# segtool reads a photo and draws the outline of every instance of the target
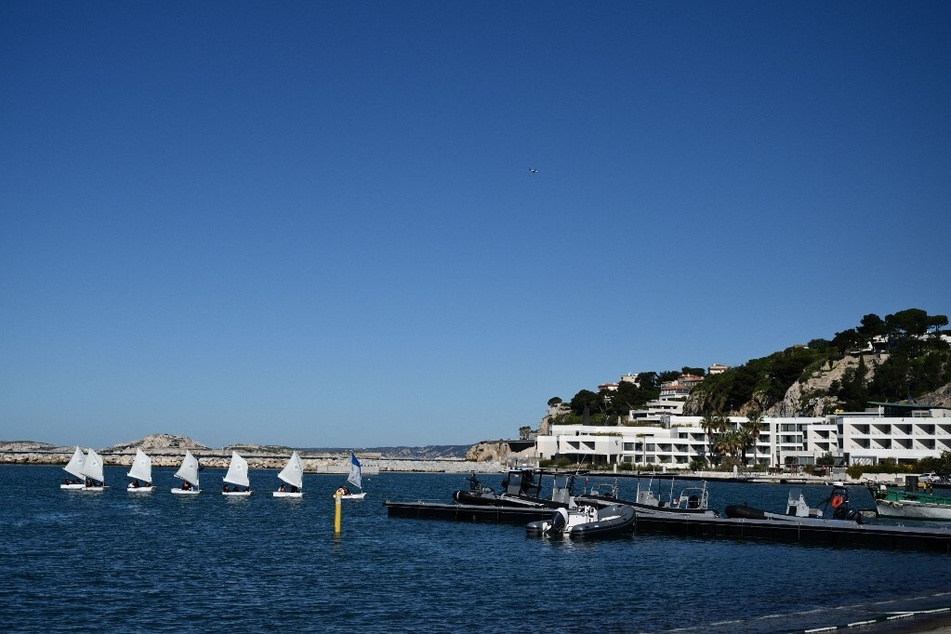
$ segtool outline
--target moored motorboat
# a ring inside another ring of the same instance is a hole
[[[598,508],[589,504],[573,508],[559,508],[554,510],[550,519],[534,521],[527,524],[525,533],[530,536],[540,536],[582,539],[600,538],[619,535],[631,532],[636,520],[636,512],[631,505],[618,504]]]
[[[841,484],[835,484],[830,495],[823,503],[825,508],[832,508],[831,518],[825,518],[825,509],[809,507],[800,489],[796,488],[790,489],[787,499],[786,513],[774,513],[745,504],[738,504],[728,505],[724,511],[727,518],[786,521],[841,521],[852,522],[861,524],[863,520],[862,513],[850,505],[847,488]]]
[[[700,485],[683,488],[678,495],[674,495],[674,482],[671,478],[670,494],[654,493],[651,481],[644,487],[638,482],[634,500],[619,499],[617,481],[609,487],[603,484],[593,486],[590,492],[577,496],[577,503],[592,503],[602,506],[618,503],[633,506],[638,512],[655,513],[676,513],[717,516],[716,511],[709,509],[709,494],[706,481]]]
[[[882,484],[872,491],[875,500],[877,515],[884,517],[929,520],[951,521],[951,497],[935,495],[931,489],[923,489],[919,487],[918,479],[913,476],[906,478],[906,485],[904,489],[888,487]]]
[[[559,473],[546,471],[538,468],[516,467],[508,471],[502,483],[502,492],[498,493],[491,488],[483,485],[473,472],[466,480],[471,484],[467,490],[458,490],[453,493],[453,500],[464,505],[473,505],[542,508],[557,508],[570,506],[575,478],[581,472]],[[542,482],[544,475],[553,475],[552,495],[550,499],[541,498]]]

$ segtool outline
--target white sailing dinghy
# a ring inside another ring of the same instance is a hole
[[[363,499],[366,494],[362,489],[362,468],[361,464],[353,452],[351,452],[351,466],[347,481],[349,483],[361,490],[358,492],[353,492],[348,488],[342,488],[341,499]]]
[[[79,490],[85,488],[85,477],[82,471],[82,468],[85,461],[85,456],[77,445],[75,451],[65,467],[62,468],[74,478],[66,477],[64,483],[60,484],[60,488],[66,490]]]
[[[196,495],[200,492],[199,483],[199,467],[198,460],[187,449],[180,469],[174,475],[174,477],[181,479],[182,483],[180,487],[171,489],[172,494],[185,495]]]
[[[89,491],[103,491],[106,487],[104,481],[103,462],[101,458],[95,451],[90,448],[88,450],[81,470],[85,478],[85,486],[82,490]]]
[[[152,492],[155,488],[152,482],[152,462],[150,457],[137,447],[136,455],[132,465],[127,475],[132,480],[127,487],[127,492]]]
[[[248,473],[248,462],[236,452],[233,451],[228,471],[222,480],[226,483],[223,487],[222,494],[230,496],[250,496],[251,494]],[[234,485],[233,489],[229,489],[228,484]],[[243,486],[243,490],[238,489]]]
[[[303,496],[302,487],[302,482],[303,468],[301,460],[296,450],[292,455],[283,469],[278,475],[278,478],[284,482],[281,486],[279,490],[273,493],[274,497],[300,498]]]

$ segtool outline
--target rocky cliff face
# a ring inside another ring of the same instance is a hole
[[[849,355],[824,365],[805,379],[795,383],[789,388],[782,400],[764,409],[755,398],[742,406],[738,412],[732,412],[728,414],[745,415],[762,410],[765,415],[773,417],[820,416],[840,405],[837,399],[827,395],[833,382],[841,381],[847,372],[863,362],[867,370],[867,379],[871,379],[879,366],[889,358],[889,354],[879,353],[870,353],[859,355]],[[939,407],[951,407],[951,385],[947,385],[931,393],[917,399],[919,403]],[[711,396],[699,390],[689,396],[684,408],[685,415],[697,415],[708,410],[706,400]]]
[[[951,408],[951,383],[918,399],[919,403],[925,404],[937,407]]]
[[[534,456],[534,446],[519,452],[513,451],[510,441],[500,440],[498,441],[483,441],[471,447],[466,456],[466,461],[479,462],[494,462],[503,463],[515,459],[527,458]]]
[[[820,416],[828,409],[833,409],[838,405],[837,398],[826,396],[833,381],[841,381],[847,371],[858,366],[863,361],[868,371],[867,379],[871,379],[878,366],[888,358],[888,354],[868,354],[866,355],[849,355],[824,366],[819,370],[814,372],[805,380],[793,384],[787,391],[783,400],[768,408],[764,414],[775,417]]]

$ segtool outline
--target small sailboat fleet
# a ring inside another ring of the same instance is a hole
[[[68,478],[59,488],[66,490],[102,491],[106,488],[104,480],[103,463],[102,459],[93,449],[88,449],[86,454],[77,446],[69,462],[63,469],[76,478],[72,479]]]
[[[152,482],[152,462],[150,457],[139,448],[137,448],[135,457],[132,465],[127,475],[131,480],[127,487],[127,491],[132,492],[152,492],[155,488]]]
[[[303,497],[302,486],[303,466],[300,458],[296,450],[292,454],[286,465],[278,475],[278,477],[283,483],[277,491],[273,492],[273,497],[299,498]]]
[[[103,459],[93,450],[89,448],[85,453],[78,445],[67,463],[63,468],[68,475],[60,485],[63,490],[103,491],[106,487],[104,479]],[[248,461],[235,451],[232,451],[228,469],[223,478],[222,494],[229,496],[250,496],[252,492],[248,472]],[[152,492],[156,489],[153,479],[152,458],[139,447],[127,473],[129,480],[126,489],[130,494]],[[303,463],[298,452],[294,451],[278,475],[281,482],[279,489],[273,492],[273,497],[303,498]],[[199,471],[201,467],[197,458],[187,448],[181,464],[173,476],[181,481],[180,485],[171,489],[171,493],[178,495],[196,495],[200,493]],[[355,454],[350,452],[350,471],[346,483],[359,490],[357,492],[343,486],[339,491],[344,499],[363,499],[366,494],[362,489],[362,466]]]
[[[236,452],[232,451],[231,461],[227,472],[223,479],[224,483],[222,493],[223,495],[232,496],[250,496],[251,492],[248,474],[248,462]],[[228,488],[230,483],[234,488]]]
[[[351,452],[351,466],[347,482],[361,491],[355,492],[351,491],[348,487],[342,487],[337,491],[340,495],[341,499],[364,499],[366,492],[362,490],[362,468],[361,464],[353,452]]]
[[[186,450],[184,459],[180,467],[173,476],[182,480],[180,487],[170,489],[173,494],[184,495],[196,495],[200,492],[199,481],[199,464],[197,459],[193,456],[189,450]]]

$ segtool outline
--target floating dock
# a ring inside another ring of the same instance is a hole
[[[823,546],[869,548],[887,550],[902,550],[951,552],[951,530],[945,528],[915,527],[880,524],[860,524],[842,521],[814,519],[766,520],[701,516],[679,517],[672,513],[638,513],[634,533],[645,534],[659,534],[695,538],[723,538],[745,540],[755,540]]]
[[[550,519],[554,509],[541,507],[526,507],[479,505],[471,505],[454,503],[418,502],[387,502],[383,503],[387,510],[388,516],[393,517],[424,519],[436,519],[474,523],[526,524],[532,521]]]
[[[951,528],[918,527],[881,524],[863,524],[807,518],[784,520],[762,520],[690,515],[666,512],[639,512],[634,527],[634,534],[659,534],[678,537],[722,539],[755,540],[806,545],[891,550],[951,552]],[[416,501],[418,502],[384,502],[389,517],[444,520],[476,523],[503,523],[524,525],[528,522],[551,517],[552,509],[501,507]]]

